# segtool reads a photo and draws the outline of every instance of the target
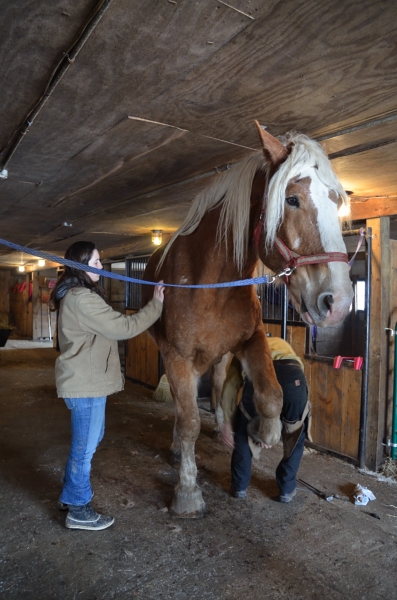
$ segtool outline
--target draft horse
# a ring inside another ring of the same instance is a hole
[[[145,280],[163,280],[167,283],[192,284],[227,282],[252,277],[259,258],[269,268],[276,273],[287,266],[293,271],[288,279],[289,297],[306,322],[323,328],[340,323],[348,311],[353,297],[345,247],[338,217],[338,205],[349,201],[321,146],[302,134],[290,133],[280,140],[270,135],[256,122],[263,150],[218,176],[214,184],[196,198],[185,221],[166,246],[157,250],[150,259],[144,275]],[[183,517],[200,517],[206,509],[202,493],[196,482],[195,443],[200,431],[200,421],[196,398],[198,378],[215,364],[215,394],[219,400],[226,357],[231,351],[241,361],[254,386],[254,401],[260,417],[256,437],[271,446],[280,440],[281,389],[277,381],[262,324],[261,309],[254,286],[211,289],[166,288],[163,315],[150,330],[161,352],[176,409],[172,451],[180,460],[179,481],[175,489],[171,509],[174,514]],[[145,285],[142,302],[147,303],[152,291]]]

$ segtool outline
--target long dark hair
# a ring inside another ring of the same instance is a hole
[[[94,293],[96,293],[106,300],[106,296],[102,287],[97,283],[91,280],[87,272],[73,267],[65,266],[64,271],[57,281],[51,293],[49,302],[50,310],[54,311],[59,309],[60,301],[69,289],[76,287],[84,287],[89,289]],[[80,263],[87,265],[91,258],[96,247],[93,242],[79,241],[73,244],[66,250],[65,259]]]

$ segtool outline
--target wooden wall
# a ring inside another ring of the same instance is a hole
[[[358,460],[360,421],[362,371],[356,371],[351,364],[342,363],[341,369],[334,369],[332,361],[325,359],[321,361],[317,359],[305,359],[305,369],[313,415],[312,430],[313,443],[320,448],[332,451],[355,460]]]
[[[125,373],[126,377],[139,381],[151,387],[156,388],[160,378],[159,367],[159,351],[156,343],[146,330],[145,332],[131,339],[126,342],[126,356]],[[132,314],[136,311],[126,310],[126,314]]]
[[[29,294],[30,274],[26,274],[23,279],[22,277],[18,278],[19,282],[26,281],[26,286],[23,292],[10,292],[10,315],[12,322],[12,324],[16,326],[16,331],[14,332],[17,337],[31,339],[33,330],[32,302],[29,299]]]
[[[11,285],[12,278],[11,276],[11,272],[7,270],[0,270],[0,313],[9,313],[9,289]]]

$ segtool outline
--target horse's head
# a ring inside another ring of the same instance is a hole
[[[257,123],[266,161],[270,165],[269,170],[265,209],[264,229],[259,246],[259,253],[262,261],[275,272],[282,270],[287,264],[295,268],[289,278],[289,295],[295,307],[307,323],[325,327],[338,324],[348,313],[353,294],[347,261],[346,249],[341,232],[337,207],[342,203],[348,203],[347,196],[332,170],[329,160],[319,144],[302,135],[290,134],[284,144],[266,132]]]

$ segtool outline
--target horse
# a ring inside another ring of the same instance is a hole
[[[348,205],[349,200],[336,176],[322,147],[305,135],[292,132],[279,139],[267,132],[255,121],[263,151],[254,154],[217,177],[215,183],[198,195],[181,227],[173,235],[167,245],[156,250],[149,260],[144,275],[145,280],[158,280],[181,285],[229,282],[252,277],[259,259],[274,273],[285,269],[290,299],[307,324],[326,327],[338,324],[347,314],[353,295],[338,209],[340,204]],[[237,356],[254,385],[254,400],[259,416],[255,437],[271,447],[280,440],[280,414],[282,406],[282,393],[276,377],[262,324],[261,307],[253,284],[248,286],[200,289],[166,287],[163,314],[150,330],[160,350],[176,409],[172,453],[180,462],[178,479],[170,509],[172,513],[180,517],[197,518],[205,514],[205,502],[196,480],[195,443],[200,431],[200,418],[196,399],[198,378],[213,366],[214,404],[219,401],[230,352]],[[141,302],[146,303],[150,298],[149,286],[144,286]]]

